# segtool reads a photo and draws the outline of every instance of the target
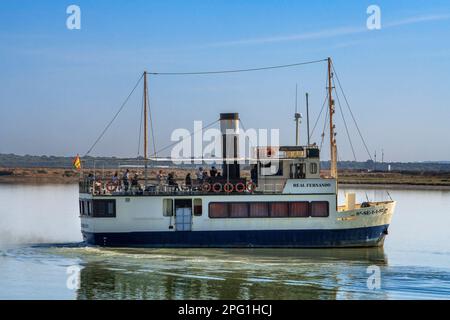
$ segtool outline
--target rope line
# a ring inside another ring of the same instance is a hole
[[[348,128],[341,105],[338,93],[336,92],[336,97],[340,111],[341,116],[343,121],[347,136],[353,155],[355,161],[357,161],[356,155],[355,152],[351,138],[349,132]],[[335,87],[334,79],[333,77],[333,84]]]
[[[152,119],[151,111],[150,106],[149,96],[147,94],[146,100],[147,98],[147,104],[149,111],[150,129],[151,127],[152,140],[153,148],[155,156],[156,156],[156,144],[155,140],[154,127]]]
[[[220,121],[218,118],[217,120],[216,120],[212,122],[200,129],[182,138],[182,140],[186,139],[186,138],[190,137],[196,133],[205,129],[211,126]],[[166,146],[159,150],[154,152],[150,157],[154,157],[157,155],[155,154],[160,154],[160,152],[164,151],[173,146],[179,143],[180,143],[180,141],[176,141]]]
[[[88,155],[104,135],[114,121],[125,106],[131,96],[135,90],[137,88],[143,77],[143,73],[139,78],[136,84],[130,93],[124,101],[114,116],[106,126],[99,136],[95,141],[91,147],[89,149],[84,156],[85,157]]]
[[[321,60],[316,60],[304,62],[290,64],[271,66],[255,68],[241,69],[222,70],[210,71],[205,71],[183,72],[148,72],[148,74],[155,75],[197,75],[220,74],[233,73],[246,72],[259,71],[266,70],[292,67],[311,64],[327,61],[327,59],[319,59]]]
[[[373,160],[371,154],[363,137],[356,120],[351,109],[344,91],[339,79],[339,78],[334,67],[334,63],[333,62],[332,67],[333,71],[336,76],[337,81],[339,86],[342,93],[348,109],[357,129],[359,135],[362,141],[368,155],[371,160]]]
[[[322,105],[321,110],[317,118],[316,119],[315,123],[312,130],[310,134],[310,139],[311,139],[313,135],[317,125],[319,121],[325,106],[326,102],[328,99],[328,93],[327,93],[324,101]]]
[[[324,125],[323,130],[321,136],[322,137],[320,146],[320,150],[321,150],[324,142],[325,132],[325,131],[327,127],[328,121],[327,122],[328,118],[329,110],[327,107],[326,111]]]
[[[137,155],[139,158],[140,152],[141,139],[142,131],[143,118],[144,102],[144,94],[142,96],[141,109],[140,122],[139,131],[138,146],[138,150]]]

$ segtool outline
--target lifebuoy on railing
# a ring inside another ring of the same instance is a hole
[[[213,184],[212,189],[213,191],[217,193],[222,191],[222,184],[219,182],[217,182]]]
[[[117,187],[117,184],[114,182],[111,181],[106,184],[106,188],[108,192],[112,192],[116,191]]]
[[[241,193],[245,191],[246,190],[246,186],[243,184],[245,183],[239,182],[235,185],[235,190],[239,193]]]
[[[247,183],[247,189],[249,192],[253,192],[256,188],[256,185],[252,182],[251,181]]]
[[[228,182],[224,185],[224,191],[227,193],[231,193],[233,191],[234,187],[234,185],[232,183]]]
[[[202,190],[206,192],[209,192],[211,189],[211,185],[207,182],[206,182],[202,184]]]

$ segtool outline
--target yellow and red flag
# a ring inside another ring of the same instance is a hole
[[[81,161],[79,156],[78,153],[76,157],[73,161],[73,167],[78,170],[81,169]]]

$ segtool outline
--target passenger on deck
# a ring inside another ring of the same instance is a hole
[[[258,165],[254,164],[251,169],[251,179],[253,183],[255,183],[256,186],[258,182],[258,180],[257,166]]]
[[[162,170],[159,170],[159,171],[156,177],[157,183],[158,185],[162,185],[162,183],[164,180],[164,174]]]
[[[202,184],[203,182],[203,167],[200,167],[196,173],[197,178],[197,182],[198,184]]]
[[[119,181],[118,174],[118,172],[116,171],[113,176],[111,180],[114,185],[117,185]]]
[[[186,187],[190,190],[192,187],[192,182],[191,173],[187,173],[186,177],[185,178],[185,183]]]
[[[216,176],[218,172],[216,168],[214,167],[216,166],[212,166],[211,171],[210,169],[210,174],[211,178],[217,177]]]
[[[178,185],[175,180],[174,175],[174,173],[172,172],[168,174],[168,184],[170,187],[174,187],[174,191],[175,191],[179,190]]]
[[[202,181],[205,182],[211,182],[210,179],[210,178],[207,171],[205,169],[203,172],[203,177]]]
[[[124,173],[122,178],[124,186],[124,190],[127,191],[128,191],[129,187],[129,169],[126,169],[125,173]]]
[[[131,190],[134,191],[140,191],[141,188],[140,187],[139,182],[138,175],[139,174],[135,173],[131,181]]]

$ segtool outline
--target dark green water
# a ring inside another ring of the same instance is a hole
[[[436,191],[413,191],[391,190],[389,194],[399,202],[384,248],[350,249],[121,249],[90,248],[80,245],[79,222],[77,215],[77,188],[73,186],[0,186],[0,232],[0,298],[5,299],[289,299],[450,299],[450,192]],[[379,267],[380,275],[380,288],[369,289],[367,283],[369,275],[368,267]],[[385,191],[357,190],[357,196],[362,200],[367,196],[372,200],[383,200],[386,196]],[[79,273],[74,273],[67,267],[79,269]]]

